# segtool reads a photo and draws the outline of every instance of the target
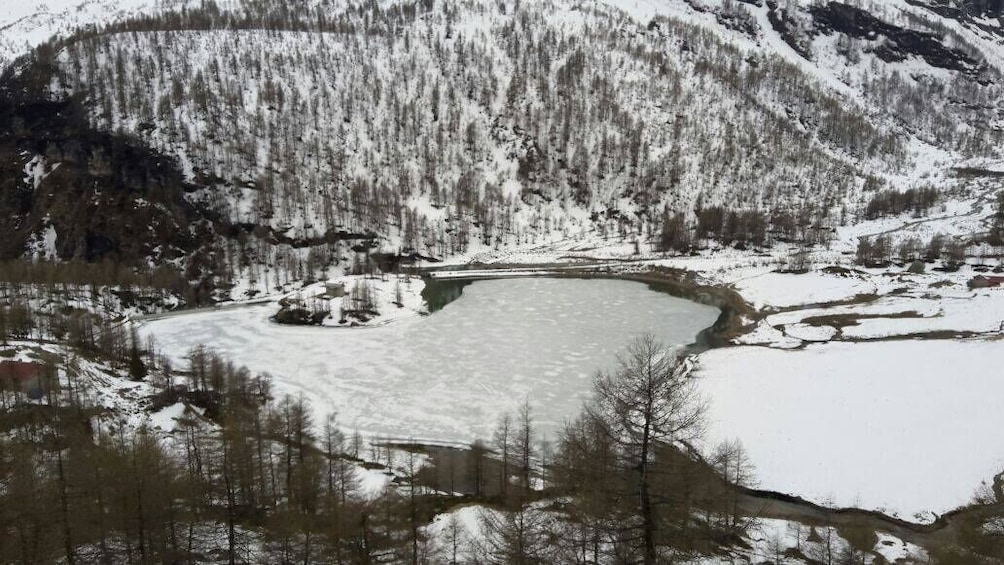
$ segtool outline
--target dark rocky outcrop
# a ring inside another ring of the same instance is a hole
[[[716,13],[716,18],[719,24],[727,28],[745,35],[752,38],[756,38],[760,33],[759,25],[756,20],[748,10],[741,4],[733,4],[731,9],[722,9]]]
[[[959,21],[965,26],[978,29],[982,33],[1004,37],[1004,0],[905,0],[911,5],[926,9],[939,16]],[[986,22],[994,19],[998,21]]]
[[[772,26],[789,46],[805,59],[810,60],[812,57],[810,46],[811,37],[805,34],[799,27],[794,17],[784,8],[778,5],[777,0],[767,0],[767,12],[768,18]]]
[[[55,249],[60,259],[91,261],[107,260],[132,265],[145,265],[149,258],[161,263],[188,254],[200,246],[199,213],[183,198],[187,186],[176,162],[126,138],[97,131],[89,127],[85,109],[75,97],[54,101],[47,90],[55,69],[45,48],[16,72],[9,69],[0,80],[0,218],[0,259],[8,260],[24,255],[28,241],[49,225],[56,230]],[[45,157],[47,175],[39,182],[26,178],[25,166],[38,155]]]
[[[858,39],[871,41],[882,40],[874,52],[879,58],[887,62],[901,61],[913,56],[920,57],[932,66],[960,72],[975,73],[979,68],[979,62],[964,51],[944,45],[943,38],[935,33],[904,28],[888,23],[857,7],[835,2],[811,7],[810,12],[813,17],[815,28],[822,33],[840,33]]]
[[[974,17],[985,18],[999,18],[1004,17],[1004,0],[907,0],[910,4],[928,9],[941,16],[966,21]]]

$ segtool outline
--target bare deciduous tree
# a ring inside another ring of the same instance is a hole
[[[588,411],[592,418],[603,423],[603,427],[610,435],[620,459],[620,465],[635,472],[634,492],[636,496],[643,562],[647,565],[658,561],[656,533],[659,521],[652,491],[652,471],[656,443],[690,442],[700,436],[704,428],[704,418],[707,404],[679,362],[676,353],[650,335],[644,335],[633,341],[619,357],[616,370],[598,375],[595,382],[595,399]]]

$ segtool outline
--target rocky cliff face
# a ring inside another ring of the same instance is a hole
[[[1004,17],[1004,0],[908,0],[910,4],[925,8],[944,17],[967,21],[977,18],[981,19],[990,18],[999,18]]]
[[[963,13],[971,17],[1000,18],[1004,15],[1004,0],[960,0],[959,5]]]
[[[900,62],[912,57],[919,57],[932,67],[967,73],[975,73],[980,65],[974,56],[961,49],[949,46],[940,34],[930,31],[920,31],[889,23],[878,18],[861,8],[836,2],[809,7],[816,30],[826,33],[839,33],[846,37],[878,43],[870,50],[884,62]]]
[[[130,264],[159,263],[175,259],[195,251],[197,213],[184,199],[186,185],[174,161],[126,138],[92,129],[78,97],[51,100],[47,91],[54,63],[44,52],[19,74],[7,73],[0,82],[0,217],[4,218],[0,257],[5,260],[28,252],[68,260],[95,261],[109,260]]]

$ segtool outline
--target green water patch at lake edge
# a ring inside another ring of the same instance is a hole
[[[437,279],[429,277],[424,277],[425,286],[422,291],[421,295],[428,307],[429,312],[433,313],[438,311],[461,296],[464,288],[474,282],[474,279]]]

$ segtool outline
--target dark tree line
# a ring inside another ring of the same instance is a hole
[[[736,210],[717,205],[695,209],[693,221],[683,212],[664,211],[661,217],[660,230],[655,240],[657,249],[684,253],[707,246],[711,241],[739,249],[762,248],[778,242],[798,243],[804,245],[825,244],[832,238],[835,223],[841,220],[815,216],[809,208],[796,215],[781,208],[769,214],[760,210]]]
[[[936,189],[927,187],[916,189],[912,188],[905,191],[887,190],[880,191],[871,198],[866,206],[864,214],[866,219],[874,219],[885,216],[894,215],[910,212],[916,217],[924,216],[937,202],[940,196]]]
[[[110,261],[97,263],[13,260],[0,263],[0,344],[12,339],[31,339],[61,341],[115,358],[129,336],[120,322],[124,312],[133,311],[152,313],[186,304],[198,305],[196,291],[182,273],[170,265],[149,269],[134,268]]]
[[[905,239],[896,244],[889,234],[860,238],[858,244],[855,257],[858,264],[871,267],[887,265],[894,261],[903,263],[919,260],[929,262],[940,260],[945,264],[945,268],[956,268],[966,260],[968,244],[959,238],[949,237],[939,233],[934,235],[926,243],[915,237]]]
[[[415,546],[408,544],[409,535],[431,519],[432,505],[420,491],[410,501],[394,488],[372,499],[357,494],[356,457],[333,419],[314,423],[309,405],[299,398],[273,398],[269,376],[255,375],[203,348],[192,350],[188,370],[170,376],[170,369],[157,367],[157,379],[167,379],[161,393],[152,400],[154,409],[182,400],[205,410],[201,417],[190,411],[168,443],[146,428],[111,430],[92,424],[99,409],[78,402],[87,395],[67,393],[79,384],[68,373],[63,379],[64,391],[51,391],[48,405],[18,405],[0,414],[5,431],[0,441],[0,477],[5,485],[0,500],[0,562],[135,563],[194,562],[221,558],[230,562],[367,563],[408,561]]]
[[[990,229],[986,240],[989,245],[999,248],[1004,247],[1004,191],[1001,191],[996,194],[994,202],[994,213],[991,219]]]

